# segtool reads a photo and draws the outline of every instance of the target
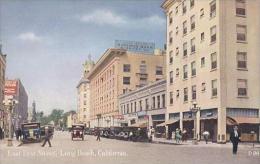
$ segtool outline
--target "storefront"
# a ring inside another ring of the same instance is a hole
[[[214,109],[204,109],[200,110],[200,131],[201,139],[203,139],[203,137],[202,135],[204,131],[208,131],[210,135],[209,136],[209,140],[211,140],[213,142],[217,142],[217,117],[218,113],[217,112],[217,108],[212,108]]]
[[[183,112],[183,130],[185,129],[187,132],[187,139],[193,139],[194,137],[194,119],[195,117],[192,112],[188,111],[189,112]]]
[[[232,108],[228,108],[227,111],[227,141],[229,141],[230,136],[230,132],[232,131],[234,126],[237,125],[241,134],[241,141],[248,142],[252,142],[260,141],[259,133],[260,129],[260,125],[259,110],[257,109],[250,109]]]

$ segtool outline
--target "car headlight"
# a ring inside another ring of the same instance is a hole
[[[81,130],[80,133],[81,134],[82,134]]]
[[[72,132],[75,134],[76,134],[76,131]]]

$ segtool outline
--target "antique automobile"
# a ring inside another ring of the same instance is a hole
[[[21,128],[23,137],[22,141],[23,143],[32,142],[40,142],[41,140],[41,136],[40,123],[35,122],[33,123],[25,123],[21,124]]]
[[[71,133],[71,139],[73,140],[75,138],[82,138],[80,139],[84,140],[84,136],[85,126],[84,124],[74,124],[73,126],[72,124]]]

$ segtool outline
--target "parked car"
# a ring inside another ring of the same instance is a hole
[[[85,126],[84,124],[74,124],[73,126],[72,124],[71,133],[71,139],[74,140],[74,138],[82,138],[80,139],[84,140],[84,136]]]
[[[34,142],[40,142],[41,140],[41,136],[40,123],[36,122],[32,123],[25,123],[21,124],[22,135],[23,137],[22,141],[23,143]]]

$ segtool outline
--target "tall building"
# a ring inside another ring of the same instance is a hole
[[[90,116],[91,122],[91,127],[97,126],[104,127],[112,126],[116,126],[120,125],[118,121],[123,116],[119,114],[118,96],[122,94],[135,89],[141,87],[157,80],[163,79],[165,75],[165,69],[164,65],[165,58],[163,54],[158,52],[157,54],[146,54],[128,51],[124,49],[111,48],[106,50],[106,51],[97,62],[92,70],[88,74],[87,78],[90,80],[91,104]]]
[[[92,61],[90,57],[89,58],[83,65],[84,68],[83,75],[80,81],[77,86],[78,98],[77,111],[78,119],[79,123],[84,123],[88,128],[90,125],[90,81],[89,81],[86,76],[94,66],[94,61]]]
[[[1,101],[0,106],[0,127],[6,129],[7,127],[6,128],[7,117],[7,113],[4,106],[3,106],[4,94],[5,78],[6,62],[6,55],[2,53],[2,45],[0,45],[0,103]]]
[[[77,116],[76,112],[72,111],[68,114],[67,119],[67,123],[66,124],[68,129],[71,129],[73,124],[77,123]]]
[[[21,124],[22,123],[27,122],[28,112],[28,97],[25,89],[22,83],[19,79],[11,80],[7,79],[5,82],[5,90],[4,92],[5,96],[13,96],[18,102],[17,106],[16,104],[15,106],[12,112],[13,112],[13,125],[14,129],[19,128]]]
[[[167,109],[167,119],[174,119],[177,121],[167,127],[170,135],[172,130],[178,127],[188,129],[190,138],[194,137],[192,133],[194,123],[194,119],[196,116],[196,134],[199,139],[200,133],[207,129],[211,134],[212,140],[221,143],[225,143],[229,138],[229,134],[233,124],[238,124],[242,134],[241,138],[244,142],[250,140],[251,132],[254,132],[254,140],[259,140],[259,133],[260,85],[260,58],[259,54],[260,48],[260,19],[256,19],[256,15],[260,15],[260,0],[167,0],[161,5],[167,17],[167,66],[166,70],[167,74],[167,96],[168,100]],[[191,112],[192,102],[196,102],[200,109],[195,117]]]

